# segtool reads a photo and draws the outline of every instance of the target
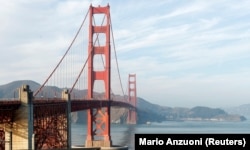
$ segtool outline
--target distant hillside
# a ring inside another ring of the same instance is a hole
[[[157,118],[157,121],[184,121],[186,120],[201,121],[243,121],[247,119],[243,116],[235,114],[229,114],[223,110],[218,108],[212,108],[200,106],[195,107],[190,109],[191,108],[184,108],[178,107],[174,108],[163,106],[158,105],[156,104],[152,104],[141,98],[138,98],[138,109],[142,111],[143,112],[147,112],[150,114],[154,114],[155,118],[156,119],[152,120],[150,116],[150,118],[144,116],[140,123],[145,123],[147,118],[148,120],[146,121],[152,121],[156,120]]]
[[[247,118],[236,114],[242,114],[243,110],[245,114],[249,114],[250,109],[250,105],[244,105],[234,109],[228,114],[224,110],[217,108],[211,108],[198,106],[193,108],[185,108],[177,107],[173,108],[165,106],[162,106],[148,102],[142,98],[138,97],[137,100],[137,109],[138,123],[155,122],[160,122],[169,120],[170,121],[176,121],[195,120],[199,121],[203,120],[210,121],[243,121]],[[25,84],[29,85],[32,91],[36,91],[41,85],[31,80],[23,80],[19,81],[15,81],[4,85],[0,85],[0,98],[10,98],[17,97],[17,89],[21,87],[24,83]],[[114,122],[121,122],[121,123],[126,121],[126,117],[128,110],[124,108],[111,108],[111,121]],[[44,88],[44,92],[37,96],[45,96],[52,97],[56,93],[58,93],[58,97],[63,89],[56,87],[48,86]],[[86,114],[84,111],[77,113],[72,113],[73,117],[72,117],[75,122],[86,122]],[[85,96],[87,92],[86,90],[74,90],[74,94],[81,96]],[[115,100],[122,100],[124,96],[115,95]],[[241,110],[241,113],[238,112],[234,110]]]
[[[238,107],[223,108],[225,111],[231,114],[237,114],[245,116],[248,118],[250,118],[250,104],[243,104],[245,105],[236,106]]]
[[[160,111],[158,111],[162,109],[162,106],[161,106],[154,104],[151,103],[139,97],[137,99],[137,108],[138,122],[141,123],[145,123],[149,121],[150,122],[161,122],[166,120],[165,115],[165,114]]]
[[[30,88],[34,90],[35,88],[35,90],[39,88],[40,86],[40,84],[36,82],[29,80],[22,80],[18,81],[14,81],[10,83],[4,85],[0,85],[0,98],[14,98],[14,94],[17,98],[18,91],[18,87],[19,88],[23,85],[25,84],[30,86]]]

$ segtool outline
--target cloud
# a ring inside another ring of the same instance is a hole
[[[249,96],[247,92],[249,81],[247,77],[249,74],[249,66],[250,48],[249,39],[250,39],[249,18],[250,12],[248,7],[250,4],[248,1],[199,1],[195,0],[187,1],[161,1],[157,2],[151,1],[113,1],[109,2],[104,0],[96,1],[82,1],[76,0],[64,1],[52,0],[31,2],[26,0],[19,1],[1,1],[0,12],[0,16],[1,24],[0,29],[1,63],[0,74],[1,84],[20,79],[30,79],[42,83],[57,63],[68,47],[81,23],[91,2],[94,6],[110,4],[111,9],[112,25],[115,41],[117,53],[123,85],[127,85],[127,75],[130,73],[136,73],[138,82],[138,96],[147,98],[146,99],[160,104],[177,106],[184,104],[196,105],[219,101],[221,106],[227,100],[229,100],[228,104],[235,104],[234,99],[240,99],[239,102],[243,103],[247,102],[246,97]],[[82,32],[78,41],[78,45],[73,48],[77,48],[81,47],[80,40],[85,40],[82,47],[87,46],[87,32]],[[72,58],[77,59],[77,66],[80,63],[78,53],[72,53]],[[113,56],[111,62],[115,62]]]
[[[138,84],[143,84],[143,86],[139,86],[141,90],[139,90],[139,96],[143,90],[146,99],[152,99],[153,102],[164,104],[171,106],[194,107],[194,104],[202,106],[218,107],[234,105],[238,105],[239,100],[244,102],[248,101],[249,94],[247,91],[249,81],[248,76],[250,72],[249,71],[243,72],[229,74],[217,75],[208,76],[204,74],[191,74],[177,78],[172,78],[168,76],[161,76],[144,79],[141,79],[139,75]]]
[[[195,103],[203,96],[195,97],[195,91],[203,88],[207,86],[206,80],[209,79],[213,83],[207,92],[203,91],[204,96],[210,94],[220,94],[219,98],[212,98],[223,101],[219,104],[222,105],[225,99],[227,99],[226,92],[236,90],[233,85],[240,84],[245,85],[246,78],[237,81],[235,78],[242,78],[241,74],[231,75],[243,68],[249,68],[248,63],[240,63],[248,61],[250,55],[249,50],[249,42],[246,42],[250,37],[248,26],[250,25],[245,20],[250,11],[244,6],[248,4],[237,5],[237,9],[231,5],[223,6],[221,1],[219,2],[212,1],[206,2],[199,2],[195,1],[188,4],[182,4],[178,9],[178,6],[164,14],[147,13],[148,17],[135,23],[130,22],[130,28],[122,28],[120,33],[118,46],[119,50],[124,56],[121,56],[121,66],[132,72],[137,72],[141,84],[140,88],[144,94],[148,95],[148,99],[161,100],[174,93],[180,93],[181,96],[173,95],[179,97],[185,97],[181,93],[189,93],[184,90],[178,92],[178,88],[184,89],[177,83],[181,83],[187,88],[193,100],[189,99]],[[247,97],[246,90],[242,90],[245,92],[235,91],[236,94],[230,98],[230,102],[238,97],[240,92]],[[164,92],[169,84],[178,87],[167,94]],[[196,76],[189,78],[184,78],[194,74],[207,76],[207,79],[203,78],[200,79]],[[216,82],[220,83],[219,79],[214,76],[220,76],[220,78],[225,78],[225,82],[219,84],[215,84]],[[128,53],[132,58],[125,57]],[[195,89],[192,85],[192,83],[197,85]],[[217,15],[220,11],[223,15]],[[246,98],[242,98],[246,104]],[[146,91],[145,87],[151,88]],[[128,65],[133,67],[126,68]],[[223,86],[227,87],[224,91]],[[158,92],[149,92],[152,91],[160,91]],[[231,4],[231,2],[226,3]],[[243,9],[239,12],[237,11]]]

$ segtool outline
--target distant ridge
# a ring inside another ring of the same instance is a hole
[[[144,99],[137,96],[137,109],[138,123],[143,124],[149,122],[175,121],[184,121],[188,120],[199,121],[243,121],[247,119],[243,116],[242,116],[236,114],[243,114],[238,112],[234,110],[245,110],[246,114],[250,112],[250,105],[243,105],[236,109],[232,109],[232,115],[219,108],[211,108],[202,106],[198,106],[193,108],[187,108],[177,107],[173,108],[165,106],[159,106],[161,105],[151,103]],[[40,86],[40,84],[34,81],[30,80],[20,80],[18,81],[14,81],[4,85],[0,85],[0,98],[14,98],[14,93],[18,91],[16,90],[25,84],[29,86],[32,91],[36,91]],[[119,109],[111,108],[111,116],[112,122],[116,122],[120,119],[120,122],[125,122],[125,118],[124,114],[128,111],[125,109]],[[60,97],[60,93],[64,89],[53,86],[45,86],[44,89],[45,96],[52,97],[56,92]],[[80,113],[79,115],[74,117],[76,122],[86,122],[86,115]],[[83,97],[87,94],[87,90],[74,90],[74,94],[76,94]],[[115,95],[115,99],[119,100],[123,99],[123,96]]]
[[[227,108],[223,108],[225,111],[231,114],[238,114],[246,116],[248,118],[250,118],[250,104],[244,104],[239,106]]]
[[[29,85],[32,90],[34,89],[35,90],[39,88],[40,86],[40,84],[34,81],[30,80],[17,80],[19,81],[15,81],[2,85],[0,85],[0,98],[14,98],[14,93],[18,91],[16,90],[21,87],[21,86],[27,84],[25,85]]]

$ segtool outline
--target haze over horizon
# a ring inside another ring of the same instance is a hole
[[[0,43],[1,51],[0,60],[1,64],[0,71],[0,86],[16,80],[31,80],[42,84],[68,47],[88,10],[90,3],[94,6],[105,6],[109,3],[111,11],[112,26],[116,45],[117,54],[123,85],[127,86],[127,77],[129,73],[137,73],[137,96],[156,104],[173,107],[191,107],[195,106],[226,107],[249,104],[250,88],[250,1],[244,0],[237,1],[231,0],[219,0],[203,1],[197,0],[183,1],[179,0],[151,1],[144,1],[140,0],[135,2],[131,0],[126,1],[88,0],[84,1],[76,0],[43,0],[31,1],[23,0],[1,1],[0,11]]]

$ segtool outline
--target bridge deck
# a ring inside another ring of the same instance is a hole
[[[16,99],[12,100],[8,99],[7,100],[3,99],[4,100],[0,100],[0,109],[8,109],[18,107],[21,103],[21,101]]]
[[[14,110],[18,109],[21,104],[21,101],[19,100],[1,100],[0,103],[0,124],[2,123],[6,123],[13,122],[14,114],[15,111]]]
[[[72,100],[71,101],[71,110],[72,112],[89,109],[90,108],[97,108],[110,106],[117,107],[123,107],[132,109],[135,107],[130,104],[126,102],[121,101],[117,101],[109,100],[111,101],[105,100],[94,100],[78,99],[74,99]],[[1,100],[0,103],[0,119],[4,118],[5,115],[10,116],[6,114],[8,113],[6,112],[12,111],[18,109],[21,104],[21,101],[19,100]],[[43,98],[37,99],[39,98],[35,98],[33,102],[33,104],[35,108],[38,106],[49,106],[54,105],[54,106],[62,104],[65,105],[65,110],[66,108],[67,101],[63,100],[59,98],[53,98],[47,99]]]
[[[111,101],[105,100],[94,100],[78,99],[75,99],[71,100],[71,110],[72,112],[89,109],[90,108],[95,108],[106,107],[110,105],[110,106],[115,107],[122,107],[129,108],[133,108],[135,107],[130,104],[129,104],[126,102],[121,101],[117,101],[109,100]],[[34,106],[43,106],[48,105],[65,104],[66,106],[67,101],[59,98],[53,98],[49,99],[35,99],[33,102]],[[65,108],[66,110],[66,107]]]

